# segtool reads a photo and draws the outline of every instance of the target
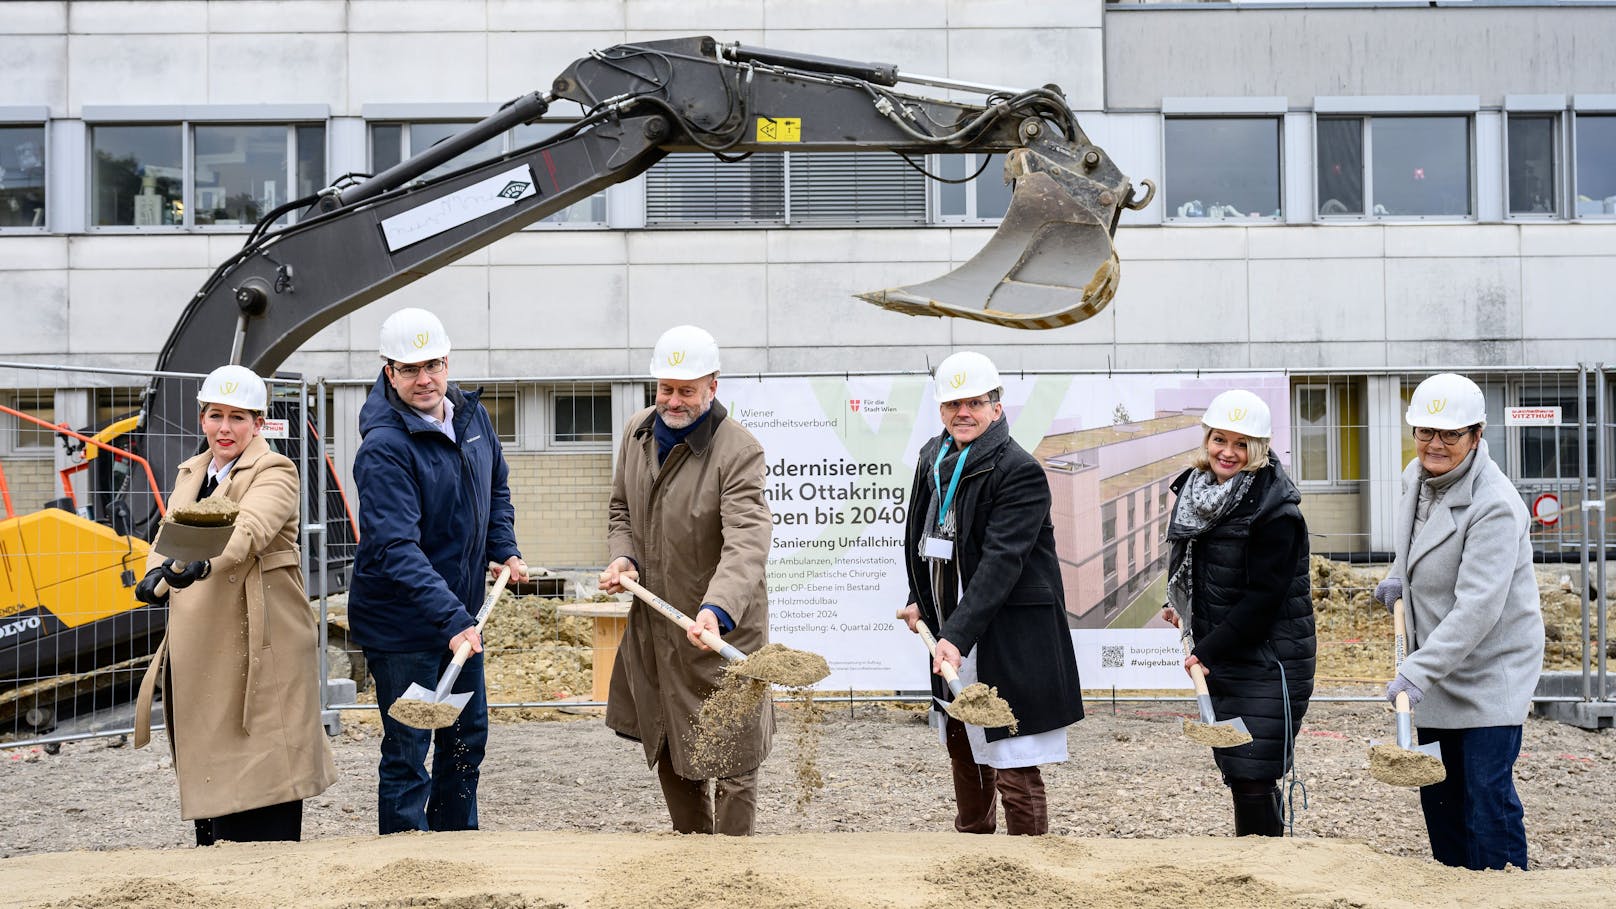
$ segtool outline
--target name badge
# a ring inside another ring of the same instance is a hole
[[[951,561],[954,547],[954,541],[929,535],[924,538],[923,547],[923,555],[928,558]]]

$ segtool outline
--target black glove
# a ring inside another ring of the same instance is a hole
[[[206,560],[187,563],[183,565],[172,559],[168,559],[160,567],[163,578],[173,589],[184,589],[196,581],[204,579],[211,573],[211,563]]]
[[[163,568],[159,566],[150,570],[139,583],[134,591],[136,599],[146,604],[162,606],[168,603],[168,595],[166,591],[160,595],[156,592],[156,585],[163,580]]]

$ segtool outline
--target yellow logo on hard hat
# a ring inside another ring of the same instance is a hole
[[[1236,423],[1243,422],[1248,411],[1244,408],[1231,408],[1228,412],[1228,416],[1231,421]]]
[[[675,367],[681,365],[685,357],[684,351],[672,351],[667,358],[668,364]]]
[[[221,392],[228,395],[234,394],[238,387],[238,383],[234,381],[228,381],[221,383]]]
[[[1432,399],[1426,406],[1427,413],[1435,415],[1445,409],[1446,399]]]
[[[960,372],[953,375],[950,380],[950,384],[952,388],[957,389],[963,386],[967,380],[967,374],[964,372]]]
[[[429,340],[429,333],[425,332],[421,332],[416,334],[412,342],[415,349],[421,349],[425,347]]]

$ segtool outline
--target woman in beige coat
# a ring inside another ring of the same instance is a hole
[[[316,624],[305,593],[296,542],[300,487],[294,463],[273,451],[259,434],[268,397],[262,380],[244,367],[224,366],[207,376],[198,397],[208,450],[181,464],[168,502],[171,509],[189,505],[216,492],[237,502],[241,509],[226,549],[212,560],[181,566],[153,552],[136,595],[146,602],[169,605],[168,630],[141,684],[135,727],[135,747],[147,744],[154,689],[163,689],[164,716],[180,792],[181,816],[195,821],[198,846],[220,841],[300,840],[303,799],[324,791],[335,780],[335,770],[320,720]]]

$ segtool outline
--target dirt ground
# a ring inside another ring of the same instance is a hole
[[[0,906],[290,905],[278,887],[296,887],[303,904],[339,906],[696,906],[667,899],[669,881],[682,881],[708,897],[704,905],[797,906],[941,905],[955,886],[1004,890],[983,905],[1090,906],[1102,893],[1146,907],[1160,894],[1223,894],[1212,905],[1330,907],[1404,905],[1423,886],[1437,887],[1453,905],[1564,905],[1577,893],[1609,893],[1616,879],[1616,736],[1530,719],[1518,773],[1534,869],[1599,869],[1533,874],[1529,890],[1518,875],[1458,873],[1429,861],[1416,793],[1375,782],[1368,774],[1367,738],[1391,735],[1391,716],[1381,704],[1317,704],[1309,714],[1296,755],[1308,807],[1297,797],[1294,842],[1233,844],[1229,803],[1206,749],[1190,744],[1179,729],[1189,704],[1089,702],[1090,717],[1070,731],[1070,762],[1046,768],[1052,832],[1062,837],[1037,846],[926,835],[951,830],[951,795],[942,748],[913,708],[827,701],[817,754],[825,788],[800,808],[793,765],[794,707],[782,709],[783,733],[764,771],[757,830],[766,838],[749,846],[662,836],[667,824],[658,789],[637,745],[614,737],[596,717],[495,724],[481,784],[481,827],[504,835],[374,837],[377,739],[374,717],[349,722],[334,743],[340,778],[328,792],[307,802],[303,846],[249,845],[194,851],[191,825],[178,817],[175,783],[161,736],[140,752],[99,740],[65,744],[54,757],[34,749],[0,752],[6,767],[0,812],[9,821],[0,845]],[[636,863],[664,863],[663,887],[647,889]],[[158,849],[161,853],[48,855],[68,850]],[[809,872],[804,863],[822,861],[814,889],[788,883]],[[1010,898],[1017,888],[1065,897]],[[874,848],[891,855],[868,866]],[[949,855],[974,857],[956,868]],[[1217,839],[1154,842],[1179,836]]]

